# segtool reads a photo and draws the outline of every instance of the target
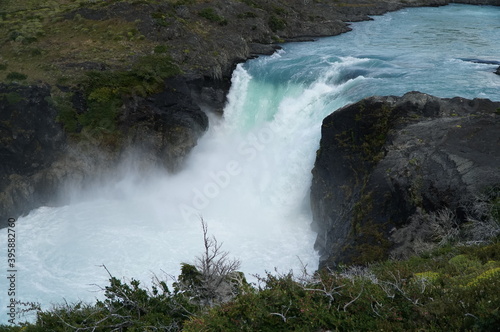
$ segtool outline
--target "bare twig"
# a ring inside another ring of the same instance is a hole
[[[364,286],[363,286],[359,294],[353,299],[344,305],[343,309],[344,311],[345,312],[348,306],[355,302],[355,301],[359,299],[359,298],[362,294],[364,290]]]

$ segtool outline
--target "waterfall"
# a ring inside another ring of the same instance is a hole
[[[463,96],[469,98],[482,97],[500,100],[500,78],[493,74],[496,65],[463,61],[468,58],[491,60],[499,54],[500,37],[498,21],[499,7],[452,5],[440,8],[412,8],[378,17],[374,21],[352,24],[353,31],[337,37],[325,38],[313,43],[291,43],[272,56],[258,58],[237,66],[232,78],[232,84],[223,118],[211,118],[210,129],[190,154],[182,171],[172,176],[158,169],[144,174],[123,165],[120,181],[99,184],[90,191],[77,194],[71,204],[61,207],[41,207],[16,221],[17,299],[23,301],[39,301],[45,309],[52,303],[84,301],[89,302],[103,295],[99,288],[107,285],[108,276],[102,264],[117,278],[134,278],[148,284],[154,274],[179,275],[181,262],[192,263],[203,247],[200,216],[207,222],[209,233],[223,243],[223,249],[242,262],[241,269],[250,281],[255,280],[251,275],[275,270],[300,272],[304,266],[311,272],[318,267],[318,257],[313,248],[316,235],[310,227],[309,186],[323,118],[341,106],[370,95],[400,95],[413,89],[443,97]],[[0,323],[6,323],[7,279],[0,280]],[[7,229],[1,229],[0,250],[5,257],[7,250]]]

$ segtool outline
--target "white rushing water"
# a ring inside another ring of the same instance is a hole
[[[260,58],[238,66],[234,73],[223,120],[212,119],[209,131],[192,152],[184,169],[174,176],[159,171],[142,174],[123,167],[125,176],[117,183],[103,184],[94,191],[77,195],[71,204],[59,208],[41,207],[16,222],[16,299],[24,301],[38,301],[47,309],[53,303],[84,301],[91,302],[102,294],[96,285],[107,286],[108,275],[100,265],[104,264],[115,277],[136,278],[147,284],[154,273],[179,275],[181,261],[192,263],[202,249],[202,236],[199,215],[207,222],[210,234],[215,236],[232,256],[241,260],[242,269],[248,276],[278,269],[281,273],[293,269],[298,273],[304,266],[313,271],[318,265],[318,255],[313,249],[315,234],[310,228],[309,186],[323,118],[339,107],[369,95],[401,95],[408,91],[417,90],[443,97],[482,97],[500,100],[500,76],[492,74],[498,65],[472,62],[468,59],[500,60],[500,11],[498,7],[454,5],[440,8],[414,8],[376,17],[374,21],[353,24],[353,31],[337,37],[325,38],[313,43],[292,43],[273,56]],[[0,278],[0,323],[8,322],[6,314],[8,279]],[[0,247],[3,262],[7,262],[7,244],[2,239]],[[1,229],[0,238],[7,239],[7,229]]]

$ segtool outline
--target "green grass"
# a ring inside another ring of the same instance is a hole
[[[124,71],[120,70],[114,71],[92,71],[86,72],[86,77],[82,80],[82,84],[87,103],[87,111],[79,115],[74,109],[70,101],[70,95],[62,93],[54,94],[52,101],[59,111],[58,121],[62,123],[67,133],[76,134],[81,131],[90,130],[96,133],[114,136],[119,135],[116,126],[116,119],[119,114],[119,109],[123,104],[123,97],[136,95],[144,96],[161,91],[165,79],[181,72],[168,56],[154,54],[141,57],[137,60],[130,70]]]
[[[21,2],[8,0],[3,2],[0,11],[0,36],[4,36],[0,41],[0,81],[24,84],[31,84],[41,81],[53,86],[50,100],[59,112],[58,120],[62,123],[67,133],[78,139],[78,133],[91,131],[113,136],[117,135],[116,120],[124,97],[135,95],[143,96],[160,91],[164,79],[180,73],[180,70],[170,57],[168,45],[160,45],[144,37],[139,31],[137,25],[140,21],[130,22],[117,18],[96,21],[84,18],[80,15],[70,14],[81,7],[101,8],[120,1],[66,1],[62,0],[28,1]],[[75,110],[71,104],[70,94],[62,93],[56,85],[68,86],[72,91],[83,90],[87,108],[83,113]]]

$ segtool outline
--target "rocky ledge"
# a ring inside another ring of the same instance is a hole
[[[365,263],[393,256],[400,257],[413,254],[457,237],[466,240],[482,240],[499,232],[499,225],[488,220],[488,211],[483,211],[490,201],[498,203],[500,195],[500,103],[484,99],[467,100],[462,98],[443,99],[412,91],[402,97],[371,97],[345,107],[325,118],[322,125],[322,136],[313,172],[311,199],[314,224],[318,232],[316,248],[321,253],[321,267],[331,267],[345,263]]]

